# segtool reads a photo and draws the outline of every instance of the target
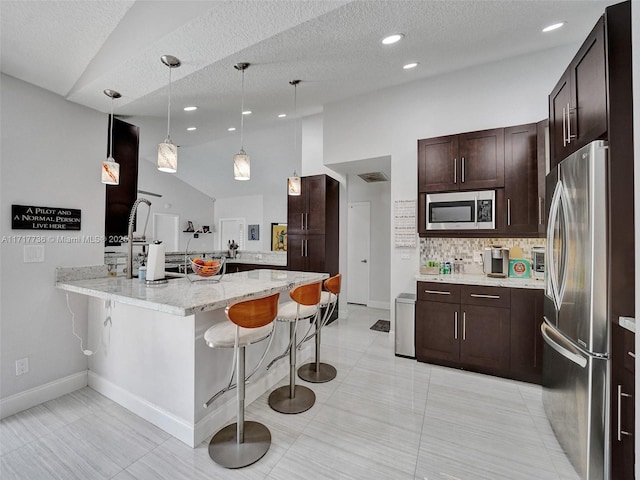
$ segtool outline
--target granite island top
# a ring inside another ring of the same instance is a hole
[[[292,288],[299,285],[321,281],[329,277],[327,273],[259,269],[251,271],[224,275],[219,283],[193,276],[197,281],[191,282],[185,277],[172,278],[165,284],[149,286],[135,278],[101,276],[97,278],[72,279],[58,278],[56,288],[72,292],[119,302],[181,316],[223,308],[233,303],[252,298],[256,298],[278,292],[287,292]]]
[[[533,278],[518,278],[508,277],[504,278],[490,277],[483,274],[441,274],[435,275],[417,274],[416,280],[422,282],[430,282],[473,285],[486,286],[493,286],[511,288],[544,289],[544,281]]]

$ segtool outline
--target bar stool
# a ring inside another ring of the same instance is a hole
[[[318,304],[320,302],[322,283],[317,282],[310,284],[304,285],[293,288],[290,293],[292,300],[283,304],[278,311],[277,321],[289,322],[290,332],[290,342],[284,353],[272,361],[268,368],[276,361],[289,354],[290,360],[290,384],[278,388],[271,393],[268,399],[269,406],[278,412],[288,414],[295,414],[303,412],[312,407],[315,402],[315,393],[307,387],[295,384],[297,347],[296,342],[296,333],[299,320],[317,317],[319,313]]]
[[[207,345],[212,348],[234,348],[234,356],[228,385],[204,404],[205,409],[225,392],[237,387],[237,422],[226,426],[217,432],[211,440],[208,448],[210,459],[226,468],[240,468],[254,463],[265,455],[271,445],[271,434],[267,427],[257,421],[244,421],[245,399],[245,383],[258,369],[266,356],[273,339],[273,334],[278,307],[279,292],[270,296],[236,303],[226,308],[225,314],[229,321],[214,325],[205,332],[204,339]],[[264,354],[251,374],[245,379],[245,347],[271,337]],[[236,369],[236,384],[232,384]]]
[[[327,291],[322,291],[319,307],[325,311],[320,322],[320,314],[316,318],[314,333],[304,338],[301,344],[315,336],[315,362],[302,365],[298,370],[298,376],[303,380],[313,383],[325,383],[335,378],[337,373],[336,369],[332,365],[320,362],[321,329],[324,327],[335,310],[339,293],[341,289],[341,274],[339,274],[324,281],[324,287]]]

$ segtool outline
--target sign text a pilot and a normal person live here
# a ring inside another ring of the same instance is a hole
[[[81,230],[81,209],[76,209],[51,207],[12,205],[12,229],[35,230]]]

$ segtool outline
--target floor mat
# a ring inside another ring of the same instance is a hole
[[[377,320],[375,324],[370,327],[371,330],[379,331],[388,333],[390,330],[390,321],[388,320]]]

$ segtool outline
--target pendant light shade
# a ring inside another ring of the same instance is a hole
[[[163,55],[161,58],[162,63],[169,67],[169,89],[168,93],[167,136],[164,142],[158,145],[158,154],[157,169],[163,172],[172,173],[177,172],[178,161],[177,148],[170,139],[170,120],[171,98],[171,70],[178,67],[182,64],[179,59],[170,55]]]
[[[287,182],[288,188],[288,195],[293,196],[297,196],[301,195],[301,178],[297,174],[294,169],[293,176],[289,177]]]
[[[242,181],[250,180],[250,156],[244,151],[243,144],[244,107],[244,71],[249,67],[250,63],[239,63],[233,66],[237,70],[241,71],[242,75],[242,89],[241,112],[241,147],[239,153],[235,154],[233,159],[234,173],[234,179]]]
[[[107,159],[102,162],[101,179],[102,183],[110,185],[119,185],[119,175],[120,169],[118,164],[113,157],[113,107],[114,99],[121,97],[121,94],[113,90],[106,89],[103,93],[111,98],[111,113],[109,119],[109,147]]]
[[[294,169],[293,176],[288,177],[287,184],[287,192],[289,196],[297,196],[301,195],[301,179]],[[300,80],[293,80],[289,82],[294,88],[294,155],[297,155],[297,90],[297,86],[300,82]]]

